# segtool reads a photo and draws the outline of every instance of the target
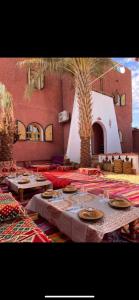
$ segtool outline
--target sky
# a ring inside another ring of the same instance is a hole
[[[138,127],[139,129],[139,62],[133,61],[133,58],[129,58],[125,57],[127,58],[113,58],[113,60],[121,64],[131,70],[132,78],[132,127]]]

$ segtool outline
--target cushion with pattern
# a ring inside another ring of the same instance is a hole
[[[0,222],[1,222],[14,219],[15,218],[21,217],[25,216],[24,208],[20,205],[18,201],[15,200],[11,193],[0,193]]]
[[[59,189],[63,188],[72,183],[72,180],[64,178],[58,178],[55,176],[54,175],[43,172],[44,177],[52,182],[54,190],[55,189]]]

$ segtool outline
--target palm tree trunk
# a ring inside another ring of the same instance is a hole
[[[84,68],[81,72],[78,67],[79,72],[76,74],[75,78],[75,82],[79,112],[79,133],[81,142],[80,155],[80,166],[83,167],[91,167],[91,149],[90,144],[92,129],[92,116],[93,118],[92,109],[92,105],[91,88],[90,83],[91,79],[90,72],[90,67],[87,65],[83,65]],[[79,64],[78,59],[77,61],[77,67]]]
[[[0,137],[0,161],[9,161],[13,159],[13,136],[11,135],[6,134],[2,134]]]
[[[80,166],[83,167],[90,167],[91,165],[91,160],[90,145],[90,139],[88,136],[87,138],[81,137],[81,147],[80,162]]]

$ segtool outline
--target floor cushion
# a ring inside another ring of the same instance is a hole
[[[59,155],[55,156],[53,156],[51,160],[53,164],[58,164],[62,165],[64,162],[64,157]]]
[[[73,170],[74,168],[74,167],[70,165],[66,166],[68,165],[65,165],[61,166],[57,166],[57,171],[63,171],[61,172]]]
[[[1,193],[0,196],[0,223],[8,220],[12,220],[18,217],[22,217],[25,216],[24,208],[20,205],[18,201],[16,201],[14,197],[13,197],[11,193]]]
[[[103,172],[100,170],[96,168],[79,168],[79,172],[82,174],[90,175],[94,175],[98,176],[103,175]]]
[[[50,180],[52,182],[53,186],[54,189],[58,189],[63,188],[70,184],[71,184],[72,180],[63,178],[62,180],[62,178],[58,178],[55,176],[51,174],[47,174],[46,172],[46,175],[43,171],[43,175],[44,175],[46,179]]]

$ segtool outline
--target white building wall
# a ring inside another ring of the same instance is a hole
[[[92,125],[94,124],[93,123],[97,122],[102,126],[104,135],[104,152],[107,153],[111,153],[116,152],[120,153],[122,152],[121,147],[118,130],[117,122],[114,105],[113,102],[113,98],[94,91],[92,93]],[[69,137],[67,149],[67,155],[70,159],[71,161],[80,162],[80,147],[79,126],[78,122],[79,118],[79,112],[76,95],[75,96],[72,115]]]

